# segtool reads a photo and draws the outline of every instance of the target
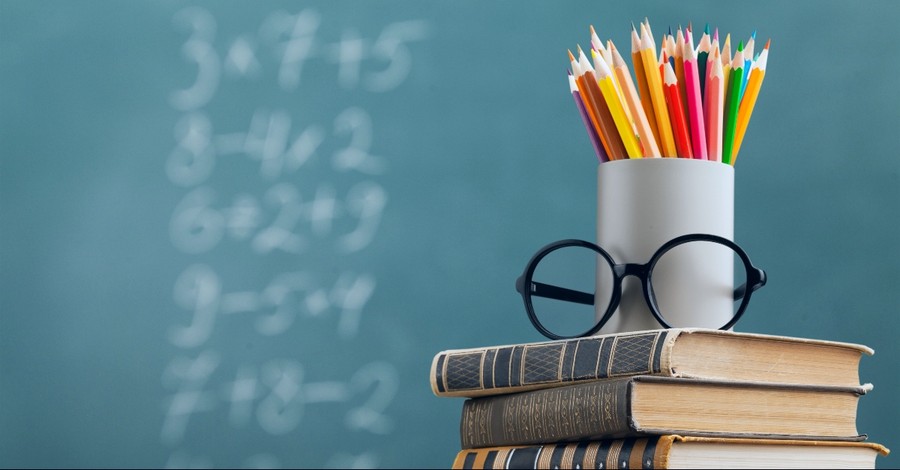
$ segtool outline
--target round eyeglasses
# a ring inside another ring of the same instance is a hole
[[[766,284],[766,273],[752,264],[747,254],[731,240],[711,234],[689,234],[674,238],[660,247],[646,264],[617,264],[604,249],[588,241],[572,239],[558,241],[544,246],[533,256],[516,282],[516,289],[522,296],[529,318],[536,329],[550,339],[563,339],[594,335],[607,323],[623,299],[623,289],[638,288],[624,282],[628,276],[638,277],[643,298],[656,321],[664,328],[695,327],[727,330],[736,324],[745,311],[752,293]],[[703,299],[710,299],[725,311],[724,315],[700,321],[686,309]]]

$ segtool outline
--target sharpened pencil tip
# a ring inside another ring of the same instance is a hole
[[[757,32],[758,31],[754,30],[751,35],[751,38],[755,40]]]
[[[771,39],[768,39],[764,47],[764,49],[768,50],[770,45]]]
[[[592,24],[591,26],[590,24],[589,29],[590,27],[590,32],[593,36],[594,35],[596,34],[595,29]]]
[[[567,50],[570,61],[574,62],[575,60],[575,58],[571,51],[572,50]]]
[[[710,35],[710,30],[709,23],[706,23],[705,27],[704,28],[704,33],[708,35],[709,33]]]
[[[737,50],[742,52],[743,50],[743,41],[739,41],[739,44]]]

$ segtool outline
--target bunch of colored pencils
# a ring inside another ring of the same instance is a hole
[[[754,56],[755,31],[746,42],[741,41],[732,57],[730,33],[720,48],[718,28],[711,34],[707,25],[695,49],[692,27],[664,34],[658,55],[649,23],[645,18],[638,31],[632,24],[631,51],[634,80],[626,63],[610,39],[604,45],[591,25],[591,61],[578,45],[577,56],[569,51],[570,66],[569,77],[570,89],[600,161],[649,157],[676,157],[718,161],[734,165],[764,78],[770,41]]]

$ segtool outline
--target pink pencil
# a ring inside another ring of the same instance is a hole
[[[691,137],[693,158],[707,160],[708,156],[703,107],[700,88],[699,72],[695,53],[690,42],[686,42],[683,51],[686,98],[687,112]]]
[[[715,161],[721,161],[722,147],[724,100],[724,73],[721,58],[718,49],[714,48],[709,56],[708,65],[710,69],[705,89],[706,99],[706,114],[708,149],[708,159]]]

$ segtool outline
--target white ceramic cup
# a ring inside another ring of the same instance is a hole
[[[609,253],[616,263],[647,263],[661,246],[675,237],[693,233],[714,234],[733,241],[734,219],[734,167],[721,162],[676,158],[644,158],[610,161],[598,165],[597,244]],[[679,250],[674,263],[666,263],[666,268],[676,271],[675,275],[659,275],[654,271],[653,287],[659,291],[692,293],[687,295],[667,296],[663,317],[674,326],[718,327],[726,324],[733,316],[734,256],[706,243]],[[624,280],[618,309],[599,332],[604,333],[635,331],[660,328],[644,298],[640,281],[633,275]],[[598,300],[597,311],[598,319],[605,311]],[[610,282],[598,276],[598,293],[602,282]]]

